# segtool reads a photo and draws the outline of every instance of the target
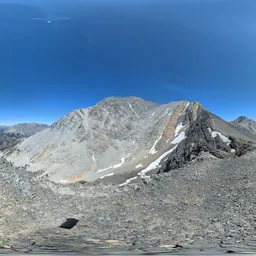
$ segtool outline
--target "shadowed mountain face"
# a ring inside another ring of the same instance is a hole
[[[0,151],[2,151],[6,150],[11,149],[23,140],[24,139],[20,136],[12,134],[6,134],[2,133],[1,135],[0,133]]]
[[[255,135],[256,135],[256,121],[251,119],[246,118],[248,117],[242,116],[238,118],[231,122],[234,126],[239,127],[246,130]]]
[[[43,175],[47,175],[52,180],[58,182],[74,182],[80,180],[92,181],[120,174],[128,175],[126,184],[140,177],[145,178],[151,172],[164,172],[183,165],[197,156],[200,152],[205,151],[221,158],[229,156],[240,155],[248,151],[256,140],[255,136],[228,123],[209,112],[196,102],[183,101],[160,105],[134,97],[122,98],[112,97],[99,102],[96,106],[85,109],[76,110],[61,119],[48,128],[23,141],[12,154],[8,156],[8,160],[19,166],[28,165],[30,171],[43,170]]]

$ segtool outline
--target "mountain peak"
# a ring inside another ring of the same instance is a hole
[[[235,126],[246,130],[255,135],[256,133],[256,121],[248,118],[245,116],[241,116],[239,117],[233,121],[231,122],[230,123]]]
[[[245,116],[241,116],[237,118],[233,121],[239,123],[245,123],[250,121],[254,121],[253,120],[248,118]]]

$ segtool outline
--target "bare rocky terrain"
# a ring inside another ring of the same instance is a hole
[[[0,241],[1,253],[55,253],[140,254],[167,253],[208,254],[239,253],[256,251],[256,135],[249,130],[225,121],[207,110],[197,102],[173,102],[163,105],[145,101],[136,97],[120,98],[112,97],[99,102],[96,106],[72,112],[49,127],[24,140],[18,137],[21,142],[2,151],[0,162]],[[69,229],[64,229],[67,219],[75,225]],[[12,136],[5,132],[2,136]],[[18,135],[13,134],[14,141]]]
[[[22,168],[13,167],[5,160],[1,158],[0,185],[0,225],[0,247],[4,248],[0,252],[61,253],[67,252],[88,253],[112,253],[123,252],[138,254],[148,252],[169,252],[197,254],[236,252],[256,252],[256,152],[252,151],[240,157],[235,156],[224,159],[219,159],[207,153],[203,153],[184,167],[166,173],[154,174],[149,178],[137,179],[135,183],[119,187],[121,181],[116,177],[111,177],[91,183],[56,184],[46,179],[39,179],[40,173],[31,173]],[[67,218],[75,218],[79,221],[75,227],[69,230],[58,228]]]

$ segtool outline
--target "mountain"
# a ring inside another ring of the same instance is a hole
[[[151,173],[158,172],[165,172],[181,166],[190,161],[203,151],[208,152],[219,158],[242,155],[252,148],[256,140],[256,136],[248,132],[244,132],[240,129],[228,123],[206,110],[202,105],[197,102],[180,101],[162,105],[146,101],[136,97],[121,98],[117,97],[112,97],[104,100],[92,107],[76,110],[68,114],[48,128],[26,139],[16,147],[15,151],[5,157],[18,166],[28,166],[28,170],[35,171],[41,170],[44,175],[56,182],[75,182],[79,180],[93,181],[100,178],[110,177],[115,175],[125,177],[124,185],[140,177],[145,178]]]
[[[1,126],[0,124],[0,133],[1,135],[4,131],[5,130],[9,127],[7,126]]]
[[[5,134],[11,134],[20,136],[25,137],[29,137],[49,127],[49,126],[44,124],[30,123],[22,123],[7,127],[4,131]]]
[[[242,116],[238,118],[231,122],[230,123],[237,127],[239,127],[248,131],[251,133],[256,135],[256,121],[251,119],[246,118],[248,117]]]
[[[11,126],[0,126],[0,151],[9,150],[10,150],[19,143],[26,138],[33,135],[38,132],[39,132],[48,127],[50,126],[46,125],[40,124],[31,123],[33,124],[27,123],[23,123],[25,124],[19,124]]]
[[[13,149],[13,147],[20,143],[23,139],[22,137],[14,134],[6,134],[2,133],[1,135],[0,133],[0,151],[8,150]]]

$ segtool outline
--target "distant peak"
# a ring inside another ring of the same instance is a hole
[[[243,122],[242,123],[250,121],[252,119],[250,119],[245,116],[241,116],[234,120],[235,122],[239,123]]]

